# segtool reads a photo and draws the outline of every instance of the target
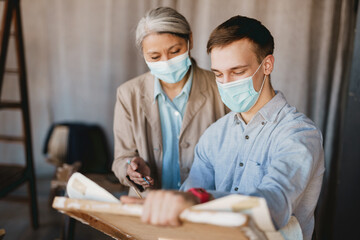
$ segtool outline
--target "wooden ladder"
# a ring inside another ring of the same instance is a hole
[[[0,163],[0,198],[4,197],[24,183],[28,183],[28,192],[29,196],[27,199],[29,202],[31,212],[32,228],[37,229],[39,225],[37,200],[36,189],[36,181],[35,177],[33,159],[30,117],[27,89],[26,69],[23,37],[21,21],[20,0],[2,0],[4,7],[0,38],[0,111],[4,110],[11,111],[11,110],[20,111],[22,115],[22,136],[12,136],[0,135],[0,141],[8,143],[22,143],[24,147],[26,160],[25,165]],[[10,101],[2,100],[1,95],[5,74],[14,74],[18,75],[20,94],[20,101]],[[14,36],[16,44],[17,69],[6,69],[6,59],[8,50],[9,38]],[[14,23],[14,33],[11,33],[11,24]],[[0,155],[0,158],[5,157]]]

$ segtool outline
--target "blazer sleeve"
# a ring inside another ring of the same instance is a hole
[[[112,170],[118,178],[123,185],[129,186],[128,182],[126,181],[127,159],[132,158],[138,155],[137,147],[135,141],[133,128],[132,123],[132,110],[131,94],[124,86],[120,86],[117,91],[117,95],[114,113],[114,123],[113,127],[114,139],[114,161],[112,165]]]

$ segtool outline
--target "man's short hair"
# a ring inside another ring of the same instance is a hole
[[[215,29],[214,29],[209,38],[207,45],[207,53],[211,52],[213,48],[218,47],[224,47],[236,41],[243,39],[247,39],[254,43],[254,51],[257,56],[257,59],[259,63],[269,54],[273,54],[274,46],[274,40],[271,34],[267,28],[259,21],[255,19],[242,16],[238,15],[231,18],[220,25]]]

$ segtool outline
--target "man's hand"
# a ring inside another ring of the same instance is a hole
[[[154,180],[149,176],[151,172],[149,167],[144,160],[140,157],[135,157],[131,159],[130,164],[128,164],[127,170],[127,174],[130,178],[131,180],[145,188],[147,188],[153,185],[154,184]],[[148,182],[147,182],[142,178],[146,178]]]
[[[167,191],[161,190],[152,191],[147,195],[146,199],[138,199],[131,197],[125,196],[121,197],[121,202],[126,204],[131,203],[144,203],[143,214],[141,218],[143,222],[152,224],[156,225],[167,226],[179,226],[181,223],[179,216],[180,216],[181,212],[187,208],[199,203],[199,201],[193,194],[186,192]]]

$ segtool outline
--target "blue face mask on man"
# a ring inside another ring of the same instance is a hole
[[[187,52],[166,61],[150,62],[146,61],[147,64],[152,74],[159,79],[165,82],[170,83],[176,83],[182,80],[183,78],[186,74],[191,65],[191,61],[189,55],[189,50],[187,50]],[[188,46],[189,48],[189,43]]]
[[[231,111],[236,112],[246,112],[250,110],[254,106],[258,99],[263,87],[265,81],[266,75],[265,75],[259,92],[256,92],[253,85],[253,77],[257,72],[260,68],[263,62],[258,66],[258,68],[252,76],[242,79],[227,83],[221,83],[216,81],[221,98],[223,102]]]

